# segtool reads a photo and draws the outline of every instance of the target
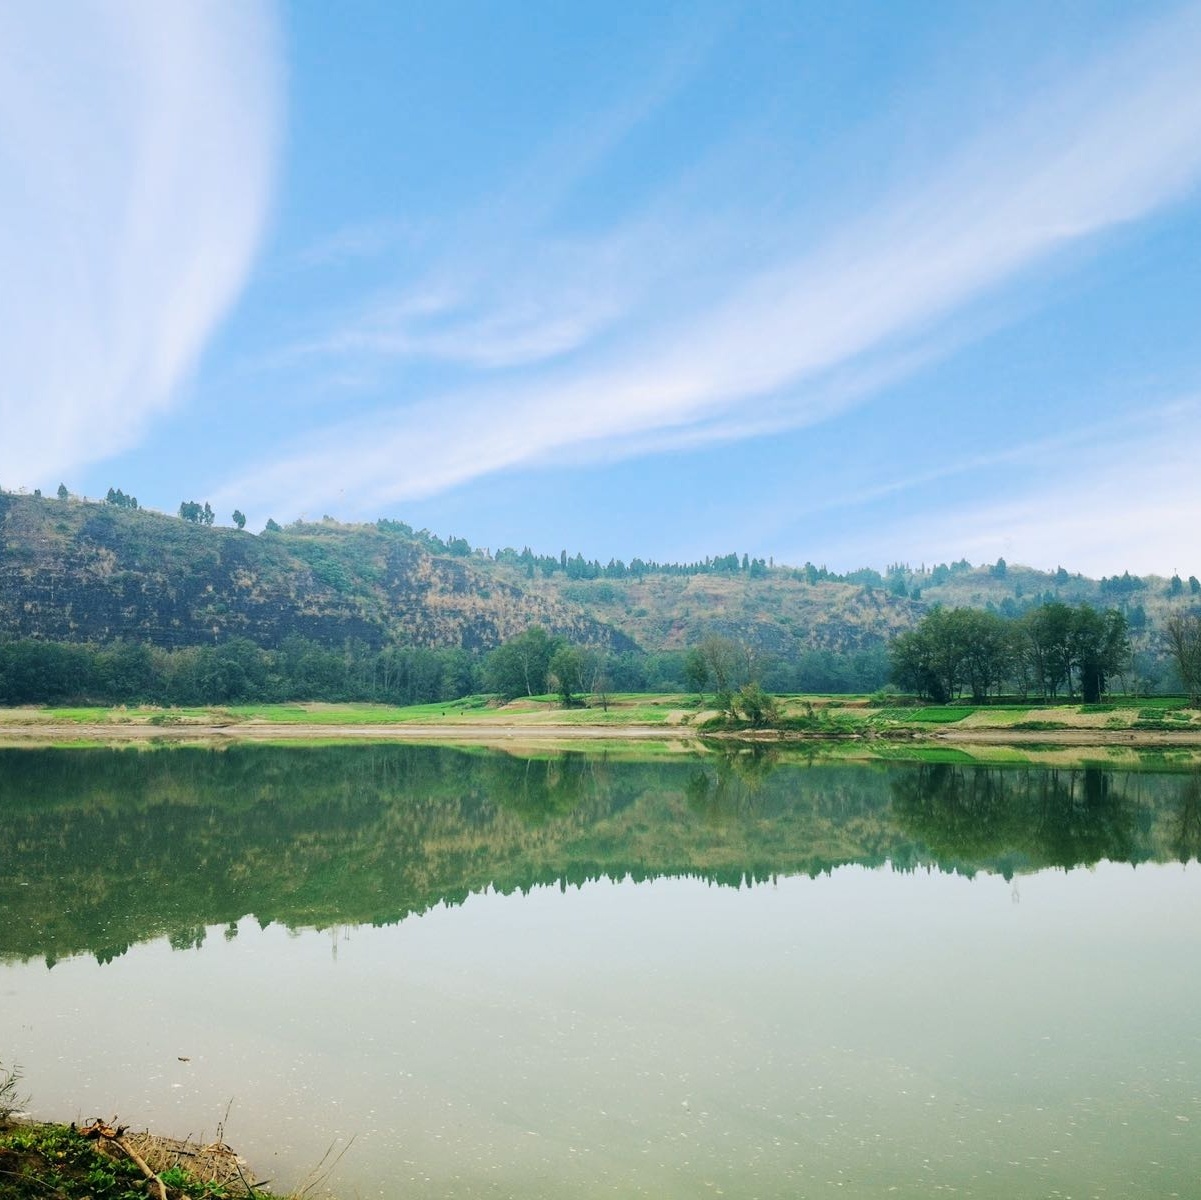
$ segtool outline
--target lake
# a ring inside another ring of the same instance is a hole
[[[518,755],[428,747],[367,746],[0,750],[0,1062],[21,1064],[35,1115],[59,1119],[105,1116],[177,1136],[224,1136],[281,1190],[323,1176],[334,1195],[371,1197],[898,1197],[1196,1196],[1201,1129],[1201,772],[1160,762],[1155,770],[902,763],[852,764],[772,752]]]

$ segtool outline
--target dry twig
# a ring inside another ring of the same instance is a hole
[[[133,1149],[122,1137],[116,1137],[112,1139],[142,1171],[147,1178],[155,1184],[158,1192],[159,1200],[168,1200],[168,1194],[165,1186],[160,1176],[152,1170],[138,1152]]]

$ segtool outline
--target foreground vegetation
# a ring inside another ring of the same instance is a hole
[[[125,1138],[87,1137],[73,1125],[16,1123],[0,1127],[0,1197],[4,1200],[44,1200],[47,1195],[62,1200],[146,1200],[148,1183],[154,1188],[149,1194],[174,1200],[185,1197],[199,1199],[251,1194],[247,1189],[235,1192],[220,1184],[199,1180],[180,1164],[152,1173],[153,1179],[119,1145]]]
[[[17,1119],[13,1114],[29,1100],[20,1093],[21,1072],[0,1062],[0,1200],[133,1200],[220,1200],[267,1195],[237,1155],[224,1143],[221,1125],[214,1143],[203,1145],[142,1133],[96,1118],[82,1126]]]

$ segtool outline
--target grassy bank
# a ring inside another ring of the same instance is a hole
[[[1192,733],[1201,737],[1201,713],[1179,698],[1119,698],[1103,704],[1048,703],[977,705],[965,703],[938,705],[905,704],[861,696],[794,696],[777,698],[777,716],[765,727],[774,731],[830,736],[909,737],[945,740],[966,740],[978,735],[1014,735],[1013,741],[1029,740],[1016,735],[1046,734],[1051,741],[1056,733],[1097,734],[1100,742],[1106,733]],[[755,728],[748,722],[736,718],[709,716],[699,723],[703,731],[748,732]]]
[[[373,704],[292,703],[185,708],[126,707],[35,707],[0,709],[0,737],[42,737],[60,744],[152,736],[266,737],[353,740],[398,736],[469,742],[498,737],[689,740],[710,734],[834,739],[855,738],[949,742],[1096,741],[1201,742],[1201,713],[1178,698],[1115,698],[1104,704],[1057,703],[920,705],[863,696],[777,696],[777,716],[764,728],[718,714],[702,698],[670,694],[615,694],[607,704],[562,708],[555,696],[529,697],[503,704],[483,695],[450,702],[404,707]]]

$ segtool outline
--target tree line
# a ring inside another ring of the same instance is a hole
[[[103,646],[24,639],[0,642],[0,705],[69,703],[148,704],[177,706],[317,700],[328,701],[376,701],[400,704],[427,703],[458,698],[479,690],[479,662],[474,656],[460,649],[393,647],[378,651],[356,641],[335,649],[301,638],[291,638],[277,649],[265,649],[244,638],[233,638],[216,645],[166,649],[136,642],[119,642]]]
[[[639,692],[683,690],[685,653],[610,652],[575,645],[535,628],[482,656],[457,647],[389,646],[379,650],[357,640],[334,648],[296,636],[276,648],[263,648],[244,638],[232,638],[215,645],[166,648],[130,641],[99,645],[27,639],[0,640],[0,705],[85,703],[177,706],[297,701],[376,702],[401,705],[446,702],[487,691],[508,698],[557,692],[568,704],[607,691]]]
[[[1022,696],[1081,698],[1086,703],[1098,703],[1112,681],[1128,669],[1131,659],[1127,618],[1120,612],[1050,601],[1015,619],[984,610],[935,608],[925,616],[917,628],[896,637],[890,647],[893,681],[900,687],[941,704],[967,694],[976,704],[1001,693],[1016,693]]]
[[[504,699],[557,694],[562,705],[606,705],[612,692],[694,692],[728,713],[752,709],[762,718],[769,694],[873,692],[889,682],[941,704],[967,695],[977,703],[1002,694],[1097,701],[1131,663],[1125,616],[1119,612],[1055,602],[1011,620],[983,610],[935,608],[913,629],[884,646],[844,654],[808,649],[791,656],[768,655],[728,638],[712,636],[689,649],[650,654],[575,645],[536,626],[483,655],[448,647],[390,646],[380,649],[355,640],[333,647],[295,636],[276,648],[263,648],[242,637],[211,645],[167,649],[123,640],[103,646],[24,639],[0,641],[0,705],[81,703],[187,705],[298,701],[370,701],[400,705],[445,702],[484,692]],[[1178,611],[1165,624],[1165,645],[1192,703],[1201,705],[1201,612]]]
[[[73,703],[187,705],[298,701],[365,701],[398,704],[445,702],[484,692],[509,700],[522,696],[557,694],[562,704],[606,704],[608,694],[708,690],[711,678],[715,689],[735,692],[751,679],[773,692],[873,691],[886,681],[888,661],[883,647],[844,656],[828,651],[804,651],[793,658],[756,656],[741,646],[730,652],[740,665],[728,674],[706,672],[698,689],[693,649],[649,653],[576,645],[535,626],[489,652],[479,654],[456,648],[393,646],[377,649],[356,640],[334,647],[296,636],[271,650],[241,637],[214,645],[166,648],[130,641],[98,645],[27,639],[0,640],[0,705]],[[723,646],[727,639],[707,639],[711,645]]]

